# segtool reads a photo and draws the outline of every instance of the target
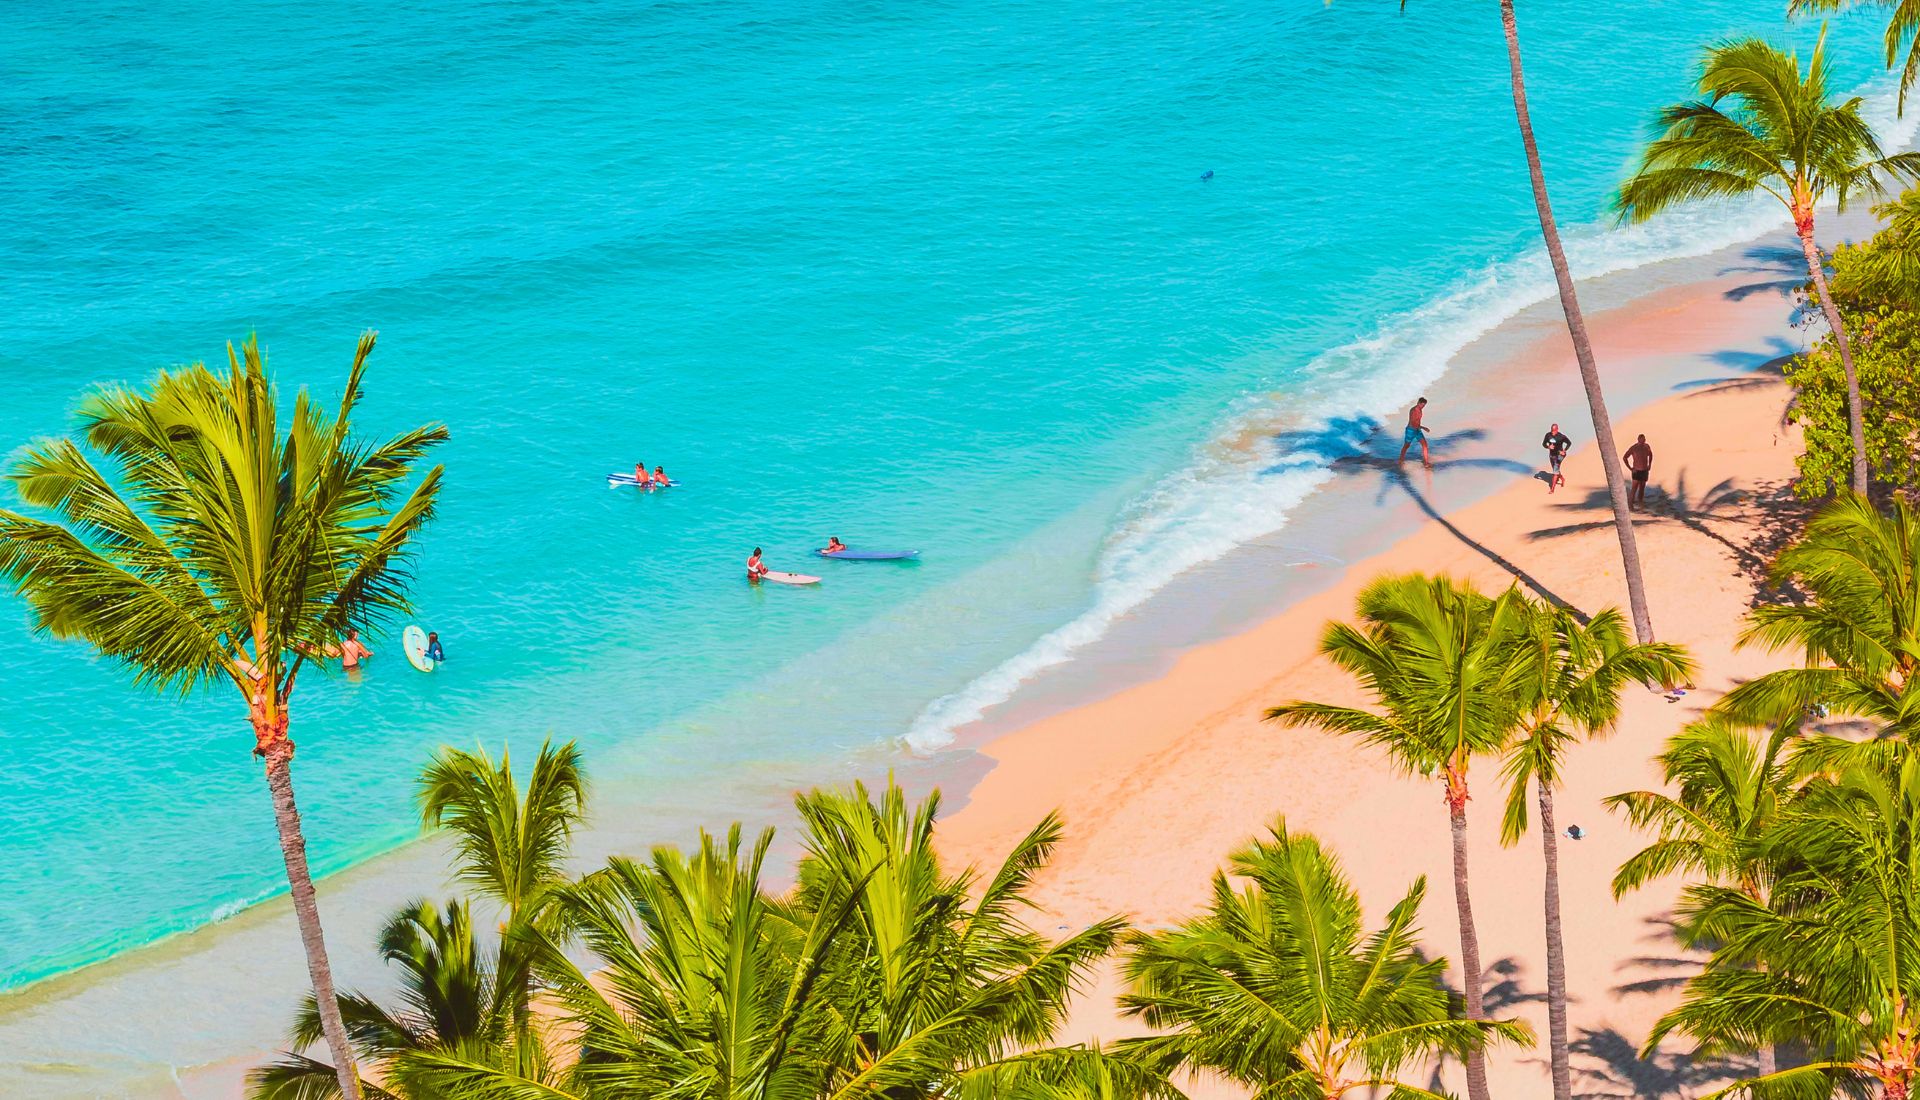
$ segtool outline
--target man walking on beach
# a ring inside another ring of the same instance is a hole
[[[1623,460],[1630,474],[1632,483],[1629,500],[1630,508],[1643,505],[1654,454],[1643,433],[1637,436],[1637,442],[1625,451]]]
[[[1423,467],[1432,469],[1427,434],[1428,430],[1423,424],[1424,409],[1428,401],[1423,395],[1410,410],[1407,425],[1403,434],[1403,444],[1396,463],[1404,463],[1408,449],[1417,441],[1419,445]]]
[[[1561,432],[1559,424],[1553,423],[1544,437],[1542,444],[1548,454],[1551,472],[1548,481],[1550,496],[1557,487],[1564,484],[1564,477],[1561,473],[1562,463],[1571,446],[1572,440]]]

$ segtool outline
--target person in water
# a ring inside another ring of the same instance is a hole
[[[1408,422],[1403,434],[1403,445],[1395,462],[1403,464],[1409,448],[1417,441],[1419,445],[1423,467],[1432,469],[1427,435],[1429,430],[1423,424],[1424,410],[1429,400],[1423,395],[1409,411]]]
[[[659,487],[668,487],[671,483],[664,473],[663,467],[656,465],[652,475],[653,484]]]
[[[636,464],[634,472],[635,482],[638,487],[645,488],[649,486],[650,482],[650,478],[644,463],[644,461]]]
[[[1572,443],[1571,439],[1561,432],[1558,423],[1553,423],[1543,438],[1542,445],[1548,453],[1551,471],[1551,475],[1548,480],[1550,495],[1560,485],[1566,483],[1561,471],[1563,459],[1570,449]]]
[[[1623,461],[1629,472],[1632,480],[1629,501],[1630,507],[1643,505],[1653,459],[1653,452],[1644,434],[1639,434],[1636,443],[1627,449],[1623,456]]]
[[[350,629],[345,640],[338,646],[343,669],[350,670],[357,669],[361,661],[374,655],[372,651],[360,642],[357,630]]]
[[[761,559],[762,551],[760,547],[755,547],[747,562],[747,574],[750,581],[756,583],[770,571]]]
[[[847,549],[846,545],[839,540],[836,536],[830,536],[829,543],[823,552],[830,553],[836,553],[844,551]]]
[[[444,662],[446,658],[442,645],[436,632],[428,632],[427,637],[427,645],[424,654],[426,658],[435,662]]]

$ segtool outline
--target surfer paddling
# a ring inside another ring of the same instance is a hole
[[[837,536],[830,536],[829,542],[822,552],[830,554],[843,552],[847,550],[847,546],[838,539]]]
[[[1429,399],[1423,396],[1410,408],[1407,425],[1403,433],[1403,442],[1396,463],[1404,463],[1409,449],[1416,441],[1419,445],[1422,463],[1425,468],[1432,469],[1427,435],[1429,430],[1423,424],[1424,411]]]

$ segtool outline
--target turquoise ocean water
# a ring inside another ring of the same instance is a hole
[[[362,427],[448,423],[446,503],[419,556],[419,621],[443,634],[451,661],[432,678],[407,671],[389,637],[363,680],[312,677],[296,700],[297,782],[315,866],[333,871],[413,837],[409,784],[432,745],[573,736],[628,792],[697,790],[738,766],[932,749],[1033,670],[1063,658],[1184,568],[1276,527],[1322,476],[1316,455],[1275,455],[1261,443],[1270,429],[1403,400],[1465,340],[1544,291],[1492,3],[1286,2],[605,3],[63,4],[27,2],[0,37],[0,448],[56,430],[90,382],[139,380],[257,330],[282,383],[334,395],[360,329],[380,329]],[[30,638],[20,602],[0,596],[0,987],[18,985],[205,922],[280,889],[267,796],[234,699],[149,699],[79,647]],[[1584,274],[1725,243],[1747,229],[1721,215],[1602,237],[1599,214],[1653,105],[1681,95],[1697,44],[1735,31],[1783,32],[1779,0],[1542,0],[1524,5],[1537,125]],[[858,567],[808,558],[826,536],[925,550],[915,565]],[[1832,42],[1848,84],[1874,76],[1876,26],[1842,24]],[[818,589],[748,588],[741,561],[758,544],[776,567],[823,573]],[[608,491],[603,473],[658,462],[687,485],[664,495]]]

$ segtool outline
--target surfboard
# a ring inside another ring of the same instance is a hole
[[[810,585],[820,583],[821,577],[776,571],[770,571],[762,575],[762,580],[791,585]]]
[[[428,642],[426,632],[416,625],[410,625],[405,628],[402,637],[403,649],[408,660],[417,670],[430,673],[436,670],[437,663],[426,656]]]
[[[841,551],[830,551],[821,548],[815,551],[819,556],[838,560],[857,561],[883,561],[912,559],[918,556],[919,550],[861,550],[849,548]]]
[[[607,475],[607,480],[610,487],[637,487],[638,481],[633,474],[611,473]],[[674,479],[668,479],[666,487],[680,487],[682,483]],[[648,489],[659,487],[657,482],[649,482]]]

